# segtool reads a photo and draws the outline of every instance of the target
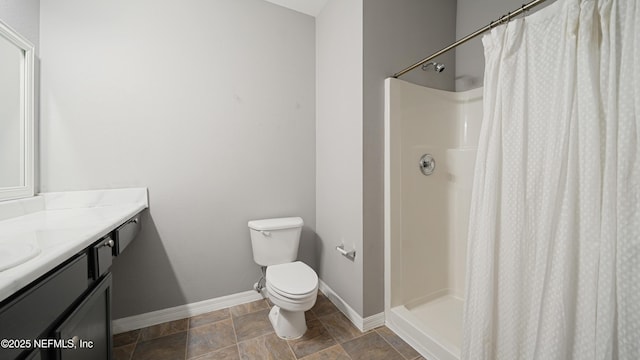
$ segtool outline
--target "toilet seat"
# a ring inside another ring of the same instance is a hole
[[[296,262],[274,265],[267,267],[266,276],[267,287],[273,292],[283,298],[293,300],[303,300],[311,295],[315,296],[318,285],[318,277],[314,270],[304,263],[297,260]]]
[[[282,294],[274,290],[271,286],[267,285],[267,290],[269,297],[273,303],[286,308],[286,309],[291,310],[297,309],[306,308],[303,312],[309,309],[307,307],[312,307],[316,300],[317,290],[308,294],[305,296],[301,296],[297,298],[293,298],[285,294]]]
[[[310,292],[306,294],[302,294],[294,295],[287,293],[276,288],[268,282],[266,284],[266,288],[269,292],[269,293],[274,295],[284,300],[291,302],[301,302],[306,301],[310,297],[314,298],[317,294],[317,286]]]

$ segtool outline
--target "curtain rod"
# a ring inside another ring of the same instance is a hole
[[[547,0],[534,0],[509,13],[502,16],[498,19],[491,22],[487,25],[464,37],[450,45],[440,50],[393,75],[395,79],[442,54],[470,40],[495,27],[501,24],[508,23],[513,18],[546,1]]]

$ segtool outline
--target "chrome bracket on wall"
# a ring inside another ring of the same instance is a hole
[[[349,259],[349,260],[354,261],[356,255],[356,251],[354,250],[349,251],[345,250],[343,243],[342,245],[336,246],[336,250],[342,255]]]
[[[419,163],[419,167],[423,175],[427,176],[431,175],[435,171],[436,163],[434,157],[430,154],[425,154],[420,158]]]

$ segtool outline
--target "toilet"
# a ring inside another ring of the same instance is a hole
[[[269,314],[270,321],[277,335],[284,339],[295,339],[301,337],[307,330],[304,312],[312,308],[316,301],[318,286],[318,277],[314,270],[301,261],[296,261],[303,222],[301,217],[290,217],[249,221],[248,226],[250,230],[254,261],[261,266],[266,267],[266,294],[274,305]]]

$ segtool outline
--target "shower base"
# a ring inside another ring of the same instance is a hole
[[[416,302],[392,308],[387,313],[387,326],[399,335],[404,340],[415,348],[424,356],[430,359],[443,360],[458,360],[460,356],[460,348],[462,337],[462,327],[463,299],[450,295],[446,295],[425,301]]]

